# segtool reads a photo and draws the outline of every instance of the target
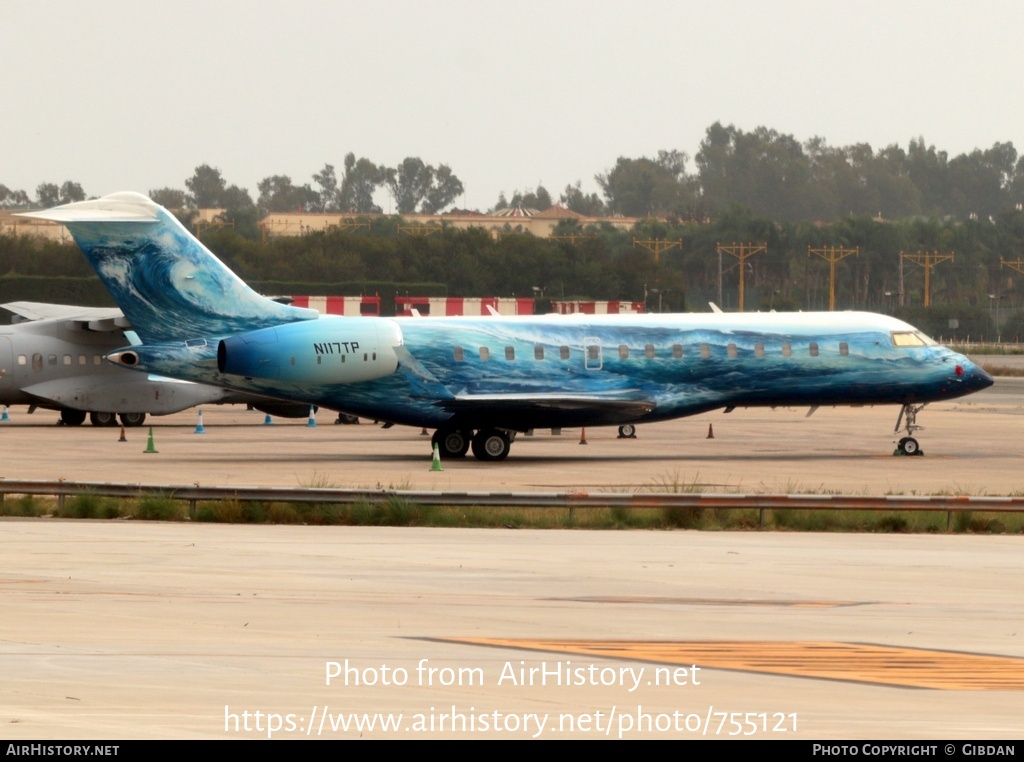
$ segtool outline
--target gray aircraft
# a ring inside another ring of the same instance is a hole
[[[246,403],[276,415],[306,415],[309,406],[280,403],[215,387],[133,372],[106,362],[106,355],[131,343],[135,337],[126,318],[118,308],[91,308],[24,302],[11,302],[0,306],[15,315],[13,324],[0,325],[0,405],[28,405],[30,413],[39,408],[60,411],[60,421],[66,425],[81,425],[88,417],[93,425],[142,426],[147,414],[166,415],[199,405],[218,403]]]

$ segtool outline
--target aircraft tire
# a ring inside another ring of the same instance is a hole
[[[86,412],[78,410],[68,409],[62,409],[60,412],[60,417],[62,424],[70,426],[78,426],[84,423],[86,416]]]
[[[627,424],[619,427],[618,430],[618,434],[619,438],[636,438],[636,426],[631,424]]]
[[[93,426],[113,426],[117,425],[117,418],[116,414],[107,412],[92,412],[89,414],[90,422]]]
[[[509,455],[511,441],[509,436],[506,432],[495,429],[485,429],[480,431],[473,437],[472,446],[474,456],[480,461],[497,461],[505,459]]]
[[[118,416],[122,425],[126,427],[135,427],[143,425],[146,419],[146,413],[123,413]]]
[[[439,454],[442,459],[453,459],[465,457],[470,448],[472,432],[454,429],[437,429],[432,438],[432,444],[438,447]]]
[[[920,448],[918,441],[912,437],[905,437],[899,441],[899,449],[903,454],[911,456],[922,454]]]

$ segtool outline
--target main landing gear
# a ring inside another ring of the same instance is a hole
[[[475,457],[482,461],[495,461],[504,460],[509,454],[512,437],[509,432],[501,429],[482,429],[474,433],[471,429],[443,429],[436,430],[432,438],[432,445],[437,447],[441,458],[446,460],[464,457],[471,447]]]
[[[916,414],[922,410],[927,403],[916,405],[908,403],[903,405],[899,414],[894,431],[895,435],[901,432],[901,423],[905,420],[905,430],[907,435],[899,439],[894,455],[920,456],[924,454],[916,438],[912,436],[915,431],[921,430],[925,427],[916,424]]]

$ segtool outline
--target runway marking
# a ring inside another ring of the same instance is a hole
[[[1024,690],[1024,658],[852,643],[826,642],[732,641],[598,641],[484,638],[449,638],[449,642],[593,656],[720,669],[911,688],[950,690]]]
[[[720,606],[764,606],[806,608],[826,608],[868,605],[875,602],[859,601],[804,601],[761,599],[731,599],[659,597],[655,596],[591,596],[587,597],[570,597],[549,599],[561,601],[629,604],[633,603],[646,604],[695,605]]]

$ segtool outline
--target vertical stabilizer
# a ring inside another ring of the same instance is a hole
[[[280,324],[318,318],[317,311],[292,307],[269,300],[253,291],[182,226],[172,214],[143,195],[127,192],[22,215],[56,221],[65,225],[144,343],[159,343],[185,339],[219,337]]]

